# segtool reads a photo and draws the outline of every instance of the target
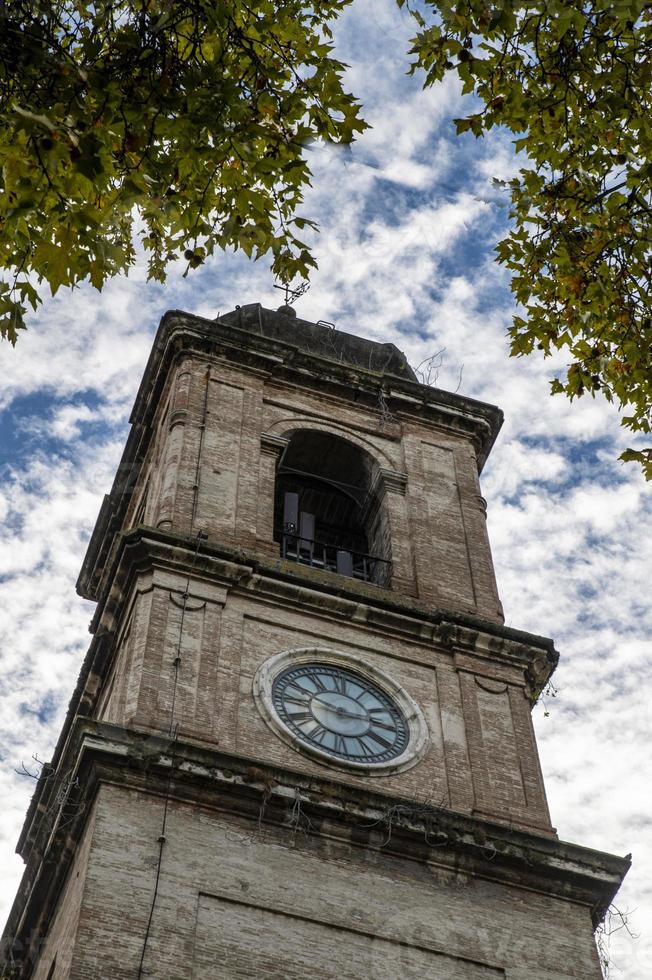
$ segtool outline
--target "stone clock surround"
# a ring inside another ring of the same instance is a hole
[[[254,676],[252,694],[259,711],[273,733],[293,749],[334,768],[369,776],[403,772],[416,764],[427,751],[429,736],[426,720],[416,701],[387,673],[379,668],[367,657],[342,652],[330,647],[309,647],[281,652],[264,661]],[[339,666],[366,677],[385,691],[401,710],[409,726],[409,742],[403,753],[390,761],[371,765],[338,758],[305,744],[291,733],[278,717],[272,702],[272,687],[274,679],[286,668],[315,662]]]

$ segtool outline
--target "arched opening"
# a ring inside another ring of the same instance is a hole
[[[382,503],[377,463],[368,453],[343,438],[319,431],[301,429],[293,433],[279,463],[276,481],[274,522],[275,534],[283,558],[385,586],[389,585],[391,568],[389,533]]]

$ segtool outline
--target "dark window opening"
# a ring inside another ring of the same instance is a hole
[[[385,586],[389,585],[391,569],[386,521],[378,495],[377,464],[367,453],[343,439],[323,433],[306,430],[295,432],[280,462],[277,475],[275,499],[275,535],[283,558]]]

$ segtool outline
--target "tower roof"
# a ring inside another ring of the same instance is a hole
[[[416,382],[417,378],[403,353],[392,343],[381,343],[342,331],[326,321],[313,322],[299,318],[291,306],[282,306],[276,311],[263,308],[260,304],[256,303],[237,307],[231,312],[219,317],[219,322],[245,331],[289,344],[307,353],[368,370]]]

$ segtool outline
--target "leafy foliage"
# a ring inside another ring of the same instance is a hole
[[[600,392],[624,408],[623,425],[643,433],[652,432],[652,287],[651,276],[652,156],[652,4],[643,0],[470,0],[428,0],[413,14],[420,28],[413,47],[413,70],[422,69],[430,86],[452,71],[460,75],[465,93],[474,92],[482,101],[478,111],[456,121],[458,132],[480,136],[494,125],[504,125],[516,135],[515,146],[526,154],[529,162],[507,186],[511,196],[512,231],[497,247],[498,259],[512,272],[512,288],[526,315],[515,316],[510,332],[512,355],[567,349],[572,359],[565,376],[552,381],[552,390],[573,397]],[[628,450],[620,458],[641,461],[648,479],[652,478],[652,449]]]
[[[88,280],[97,287],[135,262],[134,228],[149,255],[149,276],[163,281],[168,262],[182,255],[193,269],[217,248],[239,248],[256,257],[271,252],[273,270],[283,283],[306,275],[315,261],[297,233],[314,223],[296,214],[310,176],[303,149],[315,137],[346,143],[364,128],[355,99],[342,88],[342,66],[332,55],[330,23],[352,0],[77,0],[8,0],[0,8],[0,264],[10,275],[0,286],[0,331],[14,343],[28,305],[37,306],[39,282],[53,290]],[[513,291],[525,314],[515,316],[510,333],[513,355],[570,351],[571,364],[551,388],[572,398],[600,392],[624,409],[623,424],[636,432],[652,432],[652,337],[650,219],[652,212],[652,4],[645,0],[418,0],[412,70],[423,70],[427,86],[453,71],[479,100],[478,110],[457,121],[458,132],[480,136],[496,124],[509,128],[528,163],[507,185],[514,229],[497,247],[498,259],[511,271]],[[652,479],[652,449],[627,450],[621,458],[639,460]]]
[[[343,66],[333,58],[329,23],[350,0],[221,0],[9,0],[0,7],[0,264],[10,275],[0,286],[0,330],[13,344],[29,303],[35,308],[39,300],[36,284],[46,282],[52,291],[88,280],[99,289],[114,274],[128,270],[135,260],[135,228],[149,256],[149,277],[163,281],[168,262],[183,255],[190,269],[199,265],[217,248],[239,248],[256,257],[271,252],[274,271],[283,282],[305,275],[315,261],[297,233],[311,222],[296,215],[310,175],[304,156],[305,144],[317,138],[348,143],[364,126],[355,100],[342,89]]]

